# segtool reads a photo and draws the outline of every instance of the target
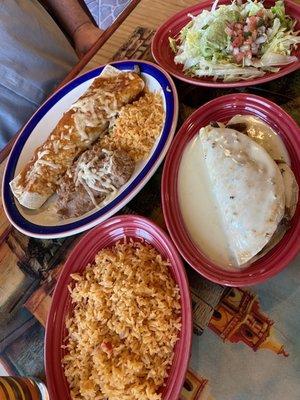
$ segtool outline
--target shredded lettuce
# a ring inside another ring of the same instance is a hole
[[[172,50],[176,55],[177,52],[177,45],[176,40],[170,37],[168,38],[169,40],[169,44]]]
[[[293,62],[297,61],[297,57],[293,56],[289,56],[280,54],[274,53],[269,52],[269,53],[264,54],[261,59],[261,66],[265,67],[280,66],[289,64]]]
[[[253,16],[257,14],[260,10],[264,8],[263,4],[259,2],[249,1],[245,4],[244,10],[243,8],[242,15],[245,16]]]
[[[280,0],[276,1],[275,5],[269,9],[265,9],[263,3],[255,0],[248,0],[243,4],[238,4],[234,1],[228,5],[219,5],[217,0],[213,3],[212,10],[203,10],[198,16],[190,15],[191,20],[181,31],[177,39],[169,38],[170,46],[175,55],[175,63],[182,64],[186,74],[194,76],[212,76],[215,80],[220,78],[226,81],[251,78],[264,75],[266,71],[277,71],[278,67],[296,61],[295,57],[290,55],[292,51],[300,42],[298,32],[293,31],[293,21],[285,12],[284,2]],[[226,27],[233,23],[244,21],[249,17],[257,15],[262,9],[269,23],[265,28],[265,41],[260,45],[258,55],[252,59],[248,59],[241,64],[235,62],[232,52],[231,38],[226,32]]]
[[[278,0],[272,8],[271,6],[271,11],[274,15],[276,17],[280,20],[281,26],[287,28],[291,28],[292,21],[290,17],[288,17],[285,13],[285,8],[284,3],[282,0]]]
[[[285,28],[279,28],[275,34],[271,36],[263,47],[263,51],[262,58],[264,55],[273,54],[283,55],[290,56],[292,48],[300,43],[300,37],[296,35],[291,31],[286,32]]]

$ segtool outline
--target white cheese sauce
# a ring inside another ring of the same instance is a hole
[[[203,149],[198,134],[186,147],[181,160],[178,176],[178,190],[180,209],[188,232],[195,245],[200,248],[203,253],[215,263],[221,266],[228,266],[228,268],[236,264],[231,253],[224,228],[214,198],[204,158]]]
[[[203,145],[198,135],[188,143],[183,153],[178,172],[178,193],[181,212],[187,231],[191,239],[205,256],[224,269],[234,269],[242,264],[242,257],[237,256],[237,247],[241,247],[239,251],[243,250],[242,242],[245,242],[247,247],[249,238],[251,244],[251,235],[246,231],[244,239],[244,230],[236,241],[229,236],[234,229],[229,229],[226,214],[226,201],[222,198],[223,194],[218,195],[213,177],[217,172],[208,169],[208,163],[211,169],[213,165],[212,159],[209,164]],[[254,181],[256,189],[252,200],[249,191],[244,186],[245,177],[241,177],[239,185],[251,201],[257,200],[257,207],[253,206],[249,212],[243,211],[243,217],[253,223],[258,230],[263,232],[264,226],[264,218],[263,213],[269,214],[265,207],[269,208],[275,195],[274,188],[268,183],[281,180],[280,174],[274,174],[274,166],[264,159],[260,160],[260,151],[256,151],[254,146],[252,151],[245,143],[247,156],[252,158],[258,169],[264,175],[265,187],[260,188]],[[283,142],[277,133],[261,120],[248,115],[249,116],[236,116],[229,122],[234,123],[243,123],[247,125],[247,136],[245,136],[245,142],[249,141],[248,137],[265,149],[274,160],[281,160],[290,165],[290,158]],[[244,160],[236,159],[233,155],[240,156],[239,152],[232,154],[227,154],[227,140],[222,139],[222,148],[226,159],[242,165]],[[276,186],[282,198],[283,185],[280,181]],[[249,262],[246,256],[244,267]],[[232,143],[233,148],[230,147],[230,153],[235,149]],[[261,197],[267,200],[261,202]],[[226,184],[225,180],[221,185]],[[241,244],[237,245],[240,240]]]
[[[236,115],[227,123],[229,124],[242,123],[246,125],[247,135],[256,142],[264,148],[274,160],[279,161],[283,161],[290,166],[291,164],[289,155],[287,150],[280,136],[268,125],[259,118],[251,115]]]

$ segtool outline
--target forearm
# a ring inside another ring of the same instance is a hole
[[[40,0],[40,2],[46,6],[51,15],[55,17],[58,22],[62,25],[65,31],[73,41],[76,52],[81,58],[92,47],[101,36],[102,32],[99,28],[95,26],[80,4],[78,0]]]
[[[51,13],[53,15],[63,24],[64,28],[73,40],[76,33],[83,25],[91,23],[90,19],[77,0],[43,0],[40,2],[44,3]]]

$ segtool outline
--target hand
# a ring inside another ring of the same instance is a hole
[[[103,31],[98,28],[91,22],[86,22],[78,28],[75,32],[73,36],[75,47],[75,49],[77,53],[80,58],[84,56],[90,49],[100,37],[102,35]]]

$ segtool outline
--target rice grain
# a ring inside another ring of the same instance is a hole
[[[103,249],[96,255],[94,263],[87,266],[83,273],[71,275],[74,281],[70,289],[74,310],[66,322],[68,333],[66,340],[66,354],[63,360],[64,373],[69,383],[72,399],[97,400],[161,400],[161,395],[158,390],[163,384],[172,361],[174,348],[181,326],[181,310],[179,289],[169,272],[169,264],[150,244],[131,241],[123,243],[118,243],[112,247]]]

